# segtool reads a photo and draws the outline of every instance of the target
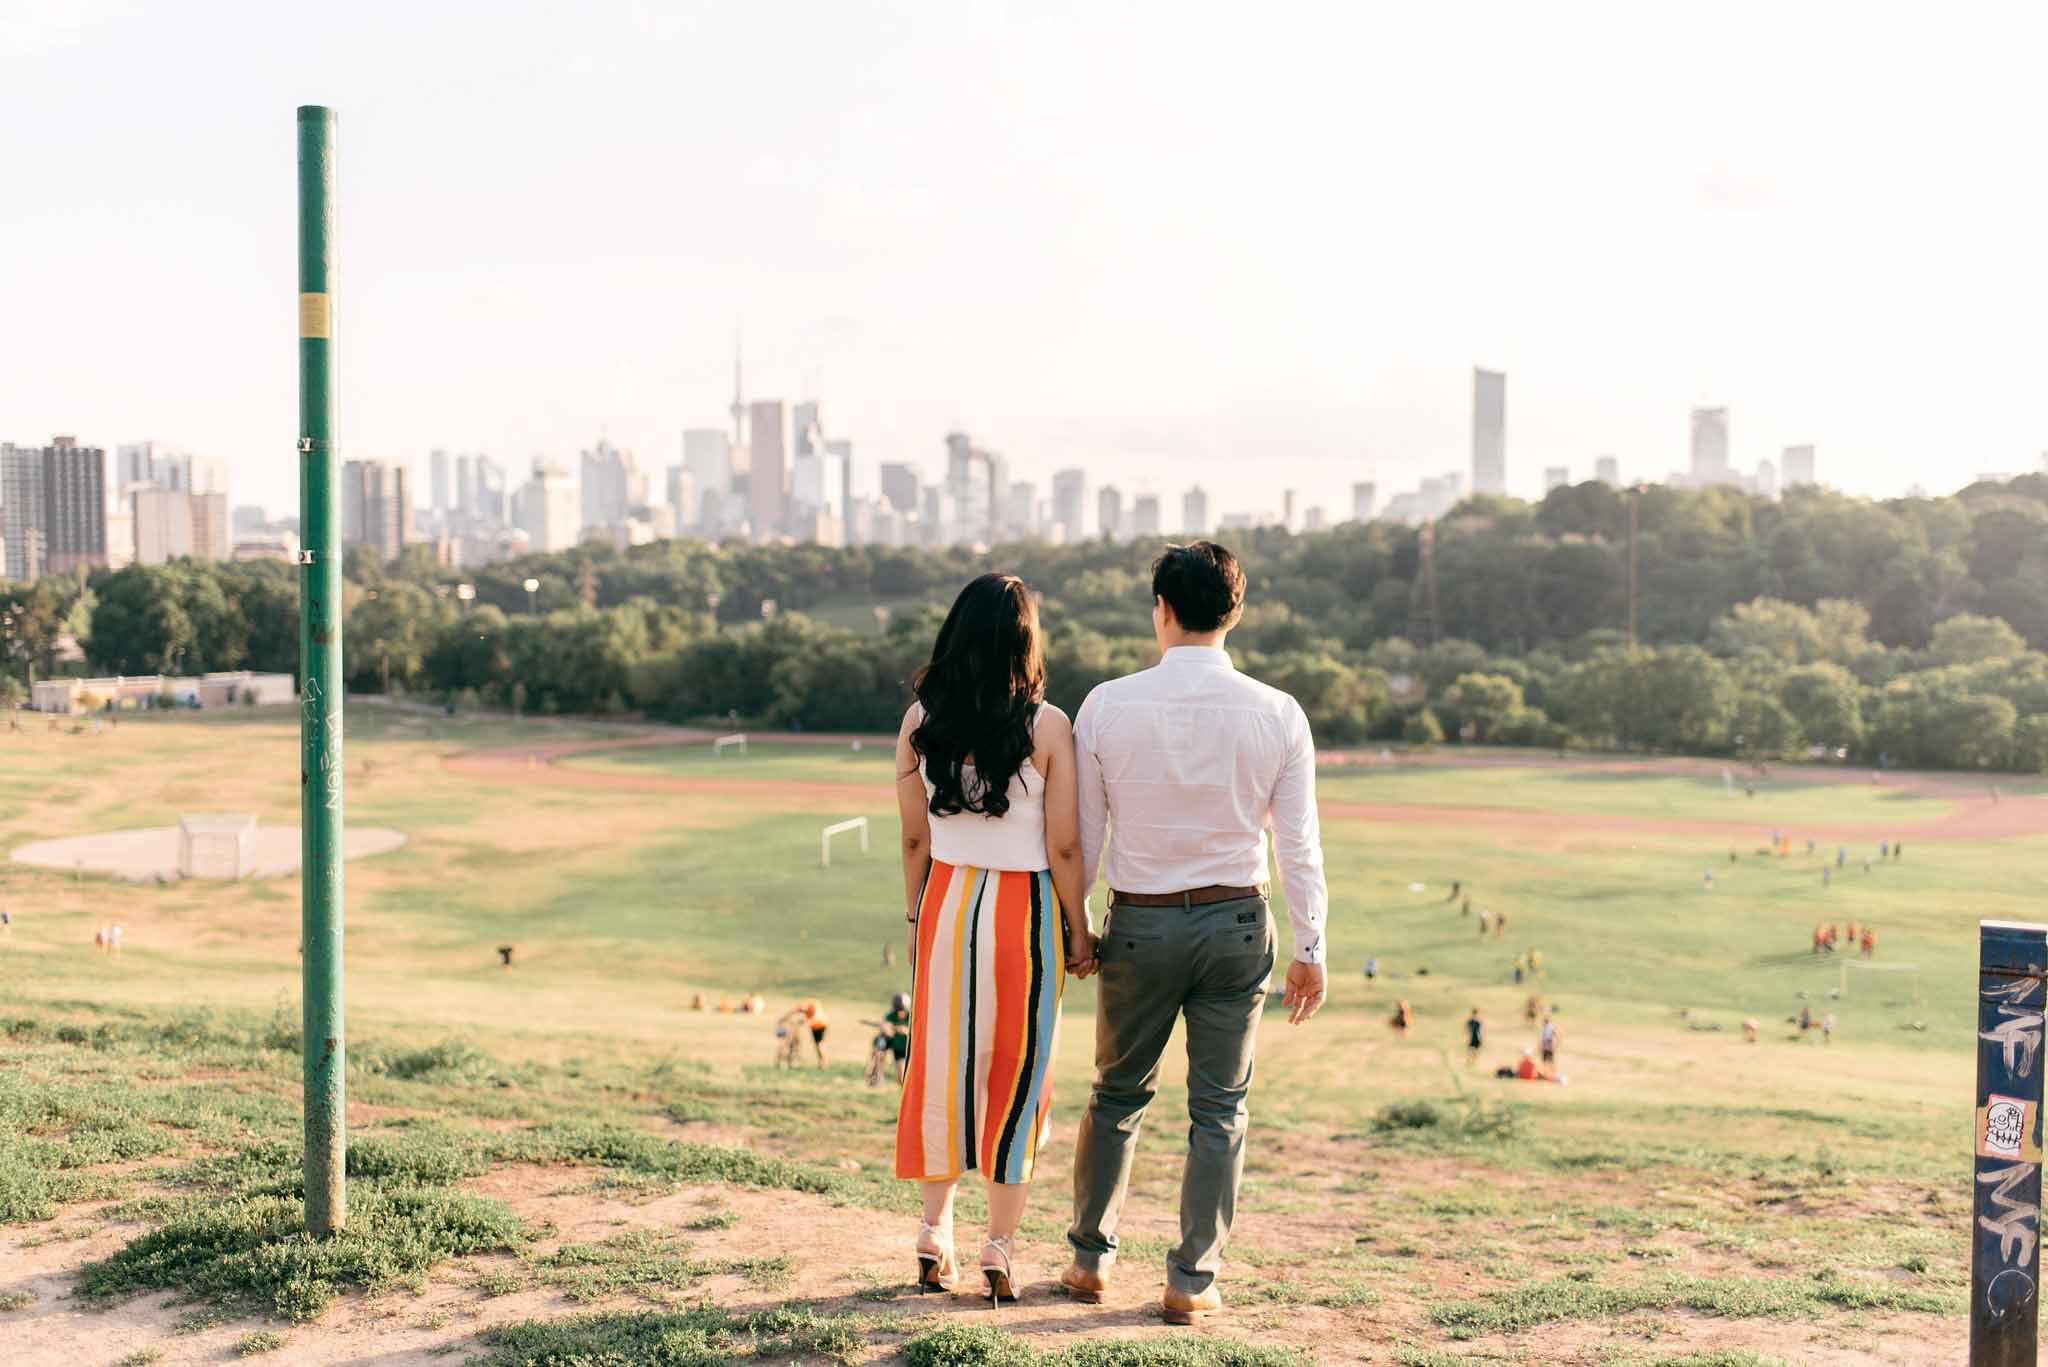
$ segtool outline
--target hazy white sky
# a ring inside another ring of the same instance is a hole
[[[342,0],[324,5],[193,0],[0,0],[0,437],[23,442],[66,431],[108,446],[146,437],[228,460],[236,502],[295,503],[294,105],[339,109],[338,371],[344,451],[419,464],[431,446],[490,450],[521,470],[537,452],[568,456],[603,430],[655,468],[677,461],[682,427],[723,423],[734,324],[745,326],[750,397],[817,395],[862,465],[912,458],[937,471],[947,428],[965,426],[1030,478],[1076,463],[1132,493],[1207,485],[1214,510],[1275,508],[1283,485],[1341,512],[1351,480],[1376,475],[1384,495],[1467,462],[1471,365],[1507,369],[1510,487],[1535,494],[1542,468],[1616,453],[1630,478],[1681,467],[1693,403],[1728,404],[1737,465],[1813,440],[1824,480],[1861,492],[1954,488],[1978,471],[2035,469],[2048,435],[2038,391],[2048,364],[2041,6],[1805,4],[974,3]]]

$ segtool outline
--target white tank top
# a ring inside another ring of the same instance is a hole
[[[1000,819],[973,812],[930,816],[933,858],[951,865],[1001,871],[1040,871],[1049,867],[1045,837],[1044,778],[1028,757],[1009,785],[1009,809]],[[928,802],[935,788],[920,762],[920,771]],[[1034,734],[1038,718],[1048,705],[1042,703],[1032,718]],[[922,720],[921,704],[911,705],[918,719],[913,726]],[[963,772],[973,770],[972,764],[963,766]]]

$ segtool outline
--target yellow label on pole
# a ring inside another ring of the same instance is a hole
[[[300,293],[299,298],[299,337],[328,339],[331,334],[331,295],[324,293]]]

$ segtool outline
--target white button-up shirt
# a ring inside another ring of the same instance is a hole
[[[1315,755],[1307,717],[1293,697],[1238,673],[1222,648],[1181,646],[1169,649],[1154,668],[1097,686],[1086,698],[1075,719],[1083,858],[1090,887],[1100,867],[1113,890],[1135,893],[1176,893],[1213,885],[1252,886],[1266,883],[1268,821],[1293,931],[1295,958],[1303,963],[1324,963],[1327,901],[1315,792]]]

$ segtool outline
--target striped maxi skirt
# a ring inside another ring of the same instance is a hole
[[[999,1183],[1028,1182],[1049,1124],[1053,1063],[1064,975],[1064,931],[1049,872],[986,870],[933,861],[923,892],[918,917],[910,1053],[897,1126],[896,1175],[920,1181],[949,1181],[972,1169]]]

